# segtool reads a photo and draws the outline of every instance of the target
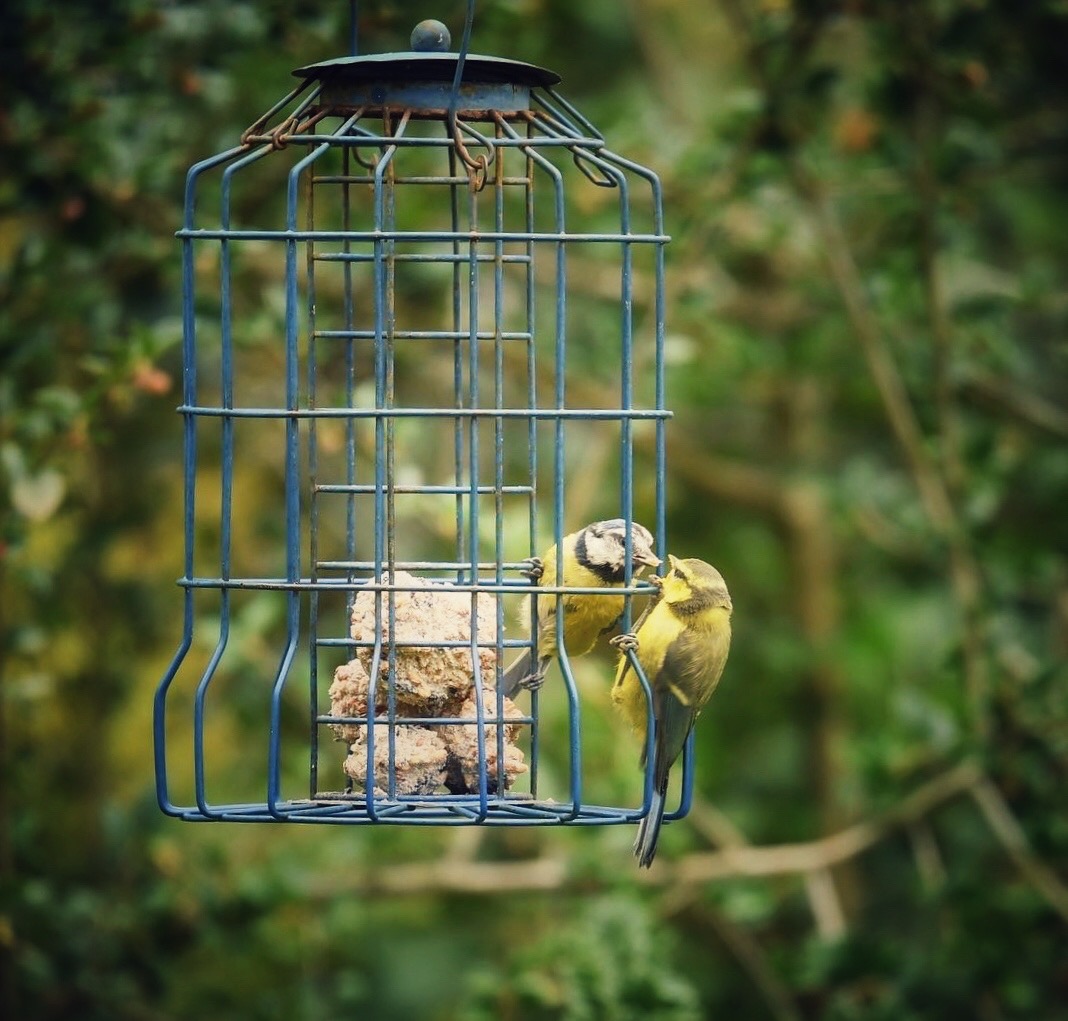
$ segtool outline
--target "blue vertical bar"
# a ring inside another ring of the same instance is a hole
[[[392,296],[389,292],[390,277],[387,262],[392,250],[388,237],[389,212],[387,191],[393,190],[385,178],[397,150],[397,145],[388,145],[374,170],[374,224],[377,233],[373,250],[375,406],[375,474],[374,511],[374,578],[377,584],[383,581],[383,565],[389,561],[390,537],[387,533],[387,491],[393,482],[386,478],[387,450],[387,421],[391,413],[388,378],[390,361],[387,349],[392,323]],[[376,587],[375,596],[376,635],[369,674],[370,680],[367,714],[367,749],[364,805],[371,820],[380,818],[375,803],[375,696],[380,674],[383,651],[382,618],[382,590]],[[388,676],[390,704],[388,711],[391,722],[395,712],[395,676],[391,669]],[[386,599],[391,634],[395,624],[395,594],[391,587]],[[393,730],[390,725],[389,770],[390,780],[395,792]],[[397,135],[402,133],[407,118],[398,127]],[[392,642],[387,662],[393,662]],[[390,563],[390,584],[394,581]]]
[[[319,642],[319,621],[320,593],[314,586],[309,594],[309,797],[314,799],[318,791],[319,741],[318,706]],[[307,381],[308,407],[316,408],[318,400],[318,364],[316,268],[315,241],[308,240],[306,250],[308,348]],[[308,476],[310,495],[309,538],[310,579],[318,582],[319,543],[318,536],[320,510],[318,442],[317,419],[313,416],[308,421]],[[309,175],[307,221],[308,231],[315,231],[315,192],[320,183],[313,170]],[[351,316],[351,263],[345,262],[343,266],[344,295],[343,304],[346,317]],[[348,182],[342,183],[342,228],[348,230]],[[347,536],[352,537],[353,494],[348,495]],[[337,129],[339,135],[347,133],[359,118],[354,114]],[[343,167],[348,167],[349,151],[347,147],[342,149]],[[348,470],[350,483],[354,466],[350,459]],[[352,342],[350,337],[346,350],[351,358]],[[346,596],[351,607],[352,592],[350,588]],[[349,418],[347,422],[351,436],[353,419]],[[347,386],[352,387],[350,372],[346,379]],[[350,540],[349,559],[353,559]]]
[[[527,258],[525,280],[526,317],[527,391],[527,407],[532,411],[537,408],[536,350],[535,337],[535,247],[533,241],[527,240],[524,245]],[[528,505],[528,547],[534,556],[537,552],[538,514],[537,510],[538,468],[537,448],[538,438],[538,421],[532,414],[528,421],[528,477],[531,490]],[[531,696],[531,747],[530,780],[531,796],[537,799],[538,785],[539,741],[539,697],[536,689]],[[525,230],[528,235],[533,234],[535,221],[534,162],[529,150],[524,152],[526,180],[524,184]],[[532,639],[531,662],[537,662],[538,655],[536,627]],[[529,140],[534,129],[528,121],[526,134]],[[523,626],[529,626],[529,622],[523,622]]]
[[[499,238],[494,244],[494,388],[495,408],[500,409],[504,407],[503,316],[504,288],[504,242]],[[503,581],[503,528],[505,511],[503,497],[504,475],[504,421],[498,416],[494,421],[494,490],[495,530],[494,537],[495,583],[499,586]],[[502,800],[506,792],[505,735],[502,723],[504,716],[504,697],[498,686],[496,697],[496,710],[498,721],[496,729],[497,794]],[[504,147],[497,147],[494,168],[494,223],[497,234],[503,234],[505,225],[504,204]],[[504,606],[500,591],[494,594],[495,616],[495,654],[498,664],[503,660]],[[500,139],[502,132],[498,122],[495,136]]]
[[[166,753],[166,705],[170,687],[192,643],[193,629],[193,589],[187,584],[184,590],[182,635],[177,649],[156,690],[153,706],[154,759],[157,801],[162,812],[177,816],[181,812],[170,797]],[[196,357],[195,274],[193,239],[185,236],[181,242],[182,288],[182,348],[183,356],[182,399],[184,408],[195,408],[197,397]],[[195,412],[183,411],[183,491],[184,581],[189,582],[194,574],[197,442]],[[183,229],[189,232],[195,228],[196,190],[200,176],[206,171],[224,163],[245,151],[243,147],[237,147],[199,162],[188,170],[185,183]]]
[[[628,413],[633,407],[633,333],[632,248],[630,242],[624,241],[621,245],[621,409]],[[626,523],[624,577],[624,585],[630,588],[633,578],[632,557],[633,485],[633,451],[632,420],[624,414],[621,423],[621,513]],[[625,176],[618,173],[615,178],[619,193],[621,234],[629,234],[631,230],[628,187]],[[624,604],[623,631],[630,631],[632,596],[626,596]]]
[[[195,691],[193,709],[194,777],[195,799],[201,812],[214,818],[218,813],[210,807],[206,793],[206,777],[204,745],[205,710],[207,690],[215,675],[227,645],[229,636],[231,593],[224,584],[220,590],[219,638]],[[224,237],[220,242],[220,285],[221,371],[220,386],[222,407],[233,408],[233,352],[230,254],[229,241]],[[233,446],[233,420],[225,415],[220,424],[221,438],[220,577],[224,582],[229,580],[232,524]],[[223,231],[230,229],[230,195],[233,176],[241,169],[265,155],[269,147],[261,148],[230,164],[222,174],[220,224]]]
[[[654,200],[654,221],[657,234],[662,234],[662,223],[659,182],[652,172],[614,154],[602,151],[601,156],[583,149],[575,149],[576,156],[601,169],[620,191],[621,234],[630,234],[630,204],[627,180],[619,167],[634,171],[651,183]],[[633,346],[632,291],[632,242],[623,241],[621,271],[622,345],[621,359],[622,365],[621,399],[623,408],[629,410],[633,403],[632,380]],[[629,658],[646,694],[646,751],[641,816],[648,813],[652,799],[656,723],[650,686],[632,652]],[[632,422],[625,416],[621,425],[621,497],[624,515],[629,527],[632,520],[632,488],[633,464]],[[663,245],[657,243],[656,343],[655,365],[658,410],[662,409],[663,387],[663,301],[662,297],[663,269]],[[664,558],[663,509],[663,451],[661,446],[657,452],[657,538]],[[627,530],[625,580],[628,587],[631,582],[631,536]],[[623,626],[629,631],[631,597],[626,598]],[[658,440],[662,445],[663,421],[657,420]],[[684,776],[684,789],[693,780]]]
[[[566,244],[563,237],[566,231],[566,207],[562,175],[550,164],[545,164],[551,168],[555,202],[555,231],[560,236],[554,244],[556,258],[555,281],[555,334],[554,357],[555,380],[554,393],[556,410],[566,410],[567,277]],[[555,605],[558,660],[569,703],[569,740],[571,819],[581,814],[582,765],[580,708],[577,689],[564,639],[566,622],[562,594],[558,593],[554,598]],[[564,418],[558,415],[555,419],[553,539],[557,549],[555,586],[563,586],[563,538],[565,531],[565,478],[566,470]]]
[[[471,620],[470,639],[477,725],[478,777],[478,821],[484,820],[488,813],[488,783],[485,747],[485,710],[481,672],[477,646],[478,636],[477,626],[479,598],[478,586],[479,532],[479,505],[478,490],[480,473],[479,418],[470,415],[469,425],[468,475],[469,491],[469,538],[470,578],[474,589],[471,596]],[[479,366],[480,354],[478,333],[479,317],[478,216],[478,190],[469,188],[469,224],[472,236],[468,246],[468,315],[469,392],[470,408],[479,408]]]
[[[289,415],[285,421],[285,457],[284,461],[286,560],[286,580],[290,586],[286,591],[286,644],[273,686],[271,698],[268,761],[267,806],[271,815],[279,819],[287,818],[281,806],[281,700],[300,638],[300,593],[297,584],[300,580],[300,441],[298,418]],[[300,309],[298,278],[297,239],[290,237],[285,242],[285,398],[287,411],[297,411],[299,407],[299,355]],[[291,168],[287,180],[286,229],[296,233],[300,182],[306,169],[331,148],[328,142],[315,148]]]
[[[352,260],[346,259],[342,264],[342,292],[344,328],[351,334],[346,337],[344,352],[346,406],[350,409],[354,407],[356,382],[355,353],[356,340],[351,335],[355,321]],[[356,485],[357,475],[356,452],[356,420],[350,416],[345,418],[346,483],[349,487]],[[345,525],[346,557],[351,562],[356,560],[356,494],[351,490],[346,493]],[[347,234],[351,229],[351,185],[348,179],[351,173],[352,150],[346,145],[343,150],[342,218],[342,229]],[[355,595],[352,585],[355,580],[355,573],[350,569],[347,575],[349,586],[346,597],[346,634],[348,635]],[[342,245],[342,252],[347,255],[351,253],[352,242],[347,236]]]
[[[464,408],[464,381],[462,349],[462,342],[459,336],[462,324],[462,307],[460,242],[455,239],[452,243],[453,264],[452,297],[452,328],[457,337],[453,342],[453,392],[454,408]],[[463,461],[463,420],[457,416],[453,428],[454,462],[454,483],[458,491],[455,498],[456,544],[456,564],[462,564],[465,556],[466,543],[464,517],[464,497],[460,491],[464,477]],[[459,192],[457,184],[453,183],[449,185],[450,203],[450,228],[454,234],[459,233]],[[448,162],[450,179],[457,177],[457,158],[455,148],[450,145],[448,149]],[[462,581],[463,569],[458,567],[456,578],[457,582]]]
[[[342,309],[344,329],[349,333],[344,342],[345,399],[347,408],[352,409],[355,402],[355,353],[356,339],[351,335],[355,322],[352,261],[346,258],[342,264]],[[352,173],[352,149],[344,145],[342,153],[342,172],[345,179],[341,185],[342,229],[346,234],[351,230],[351,184],[348,179]],[[349,487],[355,486],[357,479],[356,446],[356,419],[348,415],[345,420],[345,481]],[[345,494],[345,544],[346,558],[350,563],[356,561],[356,495],[351,489]],[[355,572],[350,568],[345,576],[349,586],[346,591],[344,625],[346,639],[351,637],[351,622],[355,596]],[[348,255],[352,250],[352,241],[346,236],[341,246],[343,254]],[[351,791],[353,779],[346,774],[346,791]],[[349,654],[355,656],[355,647],[349,647]]]
[[[214,815],[207,798],[204,744],[205,708],[208,687],[214,677],[228,642],[230,625],[231,592],[224,584],[220,591],[219,635],[216,646],[199,682],[194,697],[194,757],[195,797],[199,810],[206,815]],[[220,241],[220,383],[222,408],[233,409],[233,389],[232,282],[230,241],[224,237]],[[232,529],[233,445],[233,419],[224,415],[220,423],[221,435],[220,578],[224,582],[229,581]],[[233,176],[241,169],[262,156],[265,150],[261,149],[229,165],[223,173],[220,192],[220,228],[229,232],[231,223],[230,213]]]
[[[320,593],[314,586],[309,593],[309,628],[308,643],[309,665],[309,798],[314,799],[318,789],[318,646],[319,628],[318,624]],[[305,270],[307,282],[306,304],[308,339],[307,372],[307,402],[310,409],[316,408],[318,400],[317,371],[318,359],[315,242],[309,239],[305,249]],[[308,423],[309,552],[309,577],[313,583],[318,581],[320,496],[319,492],[318,423],[313,416]],[[314,231],[317,179],[313,168],[309,173],[306,225],[309,231]]]
[[[388,722],[387,795],[390,800],[396,799],[396,721],[397,717],[396,694],[396,592],[392,587],[396,582],[396,562],[395,459],[396,455],[395,432],[395,419],[391,414],[385,421],[386,447],[386,550],[390,588],[388,594],[388,665],[387,716]],[[385,260],[385,358],[386,374],[385,387],[386,405],[391,411],[395,406],[395,338],[396,316],[395,296],[396,202],[394,159],[389,159],[384,177],[383,226],[387,236],[382,248]],[[403,134],[408,119],[406,114],[397,128],[397,135]],[[390,122],[387,114],[384,124],[388,135]]]
[[[566,207],[562,175],[556,167],[537,151],[534,145],[519,147],[532,163],[542,169],[554,184],[554,222],[557,239],[553,244],[555,255],[555,329],[554,350],[555,372],[554,393],[557,410],[564,410],[566,406],[565,370],[566,363]],[[569,748],[571,811],[562,821],[577,818],[581,811],[582,762],[581,751],[581,720],[577,689],[564,642],[558,640],[558,660],[569,704]],[[554,499],[553,510],[553,525],[554,541],[559,551],[564,533],[564,421],[561,415],[554,419],[555,446],[553,468]],[[558,636],[562,636],[564,623],[562,597],[558,594],[554,597]],[[557,557],[555,585],[562,586],[562,557]],[[532,699],[532,715],[537,721],[538,711],[537,694]],[[528,223],[532,222],[532,206],[528,199]]]

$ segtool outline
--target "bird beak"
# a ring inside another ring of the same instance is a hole
[[[669,554],[668,559],[670,568],[673,572],[678,562],[678,558],[674,556]]]
[[[655,568],[661,564],[661,561],[652,551],[644,552],[633,551],[632,555],[632,559],[634,563]]]

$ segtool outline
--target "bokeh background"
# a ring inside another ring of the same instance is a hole
[[[612,147],[656,169],[665,183],[668,233],[669,548],[716,562],[735,596],[735,645],[722,687],[698,726],[697,802],[690,817],[665,829],[658,862],[647,876],[633,867],[630,827],[564,831],[187,825],[159,814],[152,782],[150,700],[180,635],[181,525],[177,241],[184,169],[224,147],[289,87],[291,68],[346,52],[348,5],[339,1],[12,3],[0,34],[0,757],[0,1010],[19,1019],[647,1019],[1051,1019],[1068,1017],[1068,353],[1068,97],[1063,70],[1068,8],[1061,0],[819,3],[784,0],[480,0],[472,50],[541,63],[564,76],[562,92],[604,131]],[[459,36],[464,4],[364,0],[359,28],[364,51],[403,49],[415,21],[438,16]],[[235,622],[248,675],[273,674],[275,610],[253,599]],[[612,514],[613,446],[593,444],[583,466],[580,520]],[[633,781],[634,747],[607,712],[588,736],[608,783]],[[238,485],[269,522],[280,479],[254,456],[239,467]],[[212,751],[227,770],[261,769],[234,752],[233,731],[211,731]],[[602,704],[611,658],[582,662],[583,691]],[[247,362],[272,387],[280,367],[270,352]],[[256,286],[270,291],[278,268],[265,263]]]

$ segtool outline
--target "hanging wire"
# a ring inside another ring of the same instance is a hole
[[[475,0],[467,0],[467,6],[464,27],[451,90],[448,117],[450,124],[454,123],[458,106],[459,88],[462,78],[465,63],[469,50],[470,40],[473,24]]]
[[[459,98],[459,91],[465,63],[469,49],[474,16],[475,0],[468,0],[461,43],[450,93],[450,100],[447,112],[447,124],[457,152],[465,165],[469,169],[472,189],[479,192],[485,184],[488,168],[495,161],[496,151],[492,141],[465,124],[461,130],[475,137],[480,144],[484,145],[487,151],[476,157],[472,156],[463,139],[457,117]]]

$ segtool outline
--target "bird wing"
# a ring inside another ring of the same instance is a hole
[[[712,693],[722,671],[722,665],[714,663],[715,657],[710,658],[706,638],[685,629],[669,645],[654,684],[654,713],[657,725],[654,766],[654,781],[659,790],[666,783],[669,770],[680,755],[698,714]]]

